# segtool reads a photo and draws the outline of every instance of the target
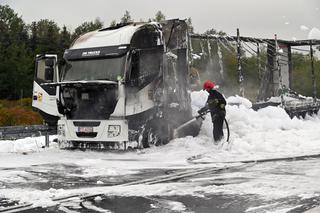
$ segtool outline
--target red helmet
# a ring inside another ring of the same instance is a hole
[[[214,88],[215,86],[215,85],[212,81],[208,80],[204,83],[203,88],[203,90],[207,90],[208,91]]]

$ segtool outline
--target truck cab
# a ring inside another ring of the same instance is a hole
[[[39,56],[36,60],[39,67],[43,66],[44,74],[40,74],[39,69],[36,70],[34,85],[34,92],[33,107],[49,118],[55,118],[57,122],[58,142],[73,147],[89,147],[125,149],[129,146],[134,147],[146,147],[168,143],[172,136],[173,129],[192,117],[191,112],[191,103],[189,90],[188,41],[187,25],[184,21],[175,19],[159,23],[154,22],[146,23],[133,23],[102,29],[84,34],[75,40],[69,49],[65,50],[63,58],[60,62],[60,71],[58,71],[57,58],[49,55]],[[200,129],[195,129],[193,134],[197,134]],[[43,81],[38,80],[42,77]]]

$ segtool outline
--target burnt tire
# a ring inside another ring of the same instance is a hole
[[[170,132],[168,123],[163,119],[153,119],[152,121],[148,122],[144,131],[143,130],[142,144],[143,148],[148,148],[152,146],[158,146],[163,145],[168,143],[170,139]]]

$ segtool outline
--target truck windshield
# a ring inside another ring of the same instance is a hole
[[[85,60],[81,60],[67,61],[63,68],[62,77],[62,81],[67,81],[90,80],[109,80],[116,81],[118,76],[123,76],[126,56],[115,58],[110,58]]]

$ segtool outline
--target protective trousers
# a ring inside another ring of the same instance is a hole
[[[220,113],[218,114],[216,114],[212,115],[213,129],[213,134],[214,140],[216,143],[222,139],[224,135],[223,132],[223,124],[225,116],[224,114]]]

